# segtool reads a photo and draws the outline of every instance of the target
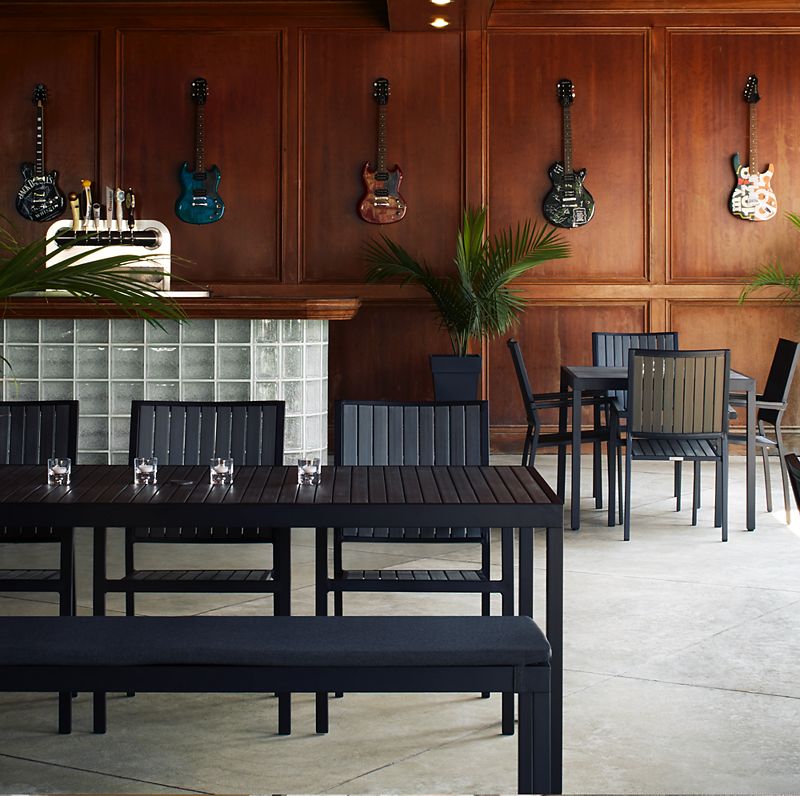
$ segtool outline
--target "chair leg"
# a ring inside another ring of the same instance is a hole
[[[617,430],[616,423],[613,419],[613,415],[609,412],[609,439],[607,445],[608,487],[608,523],[609,527],[613,527],[615,523],[616,506],[616,502],[615,498],[616,490],[615,476],[616,470]]]
[[[593,495],[595,499],[595,507],[598,509],[602,508],[602,451],[601,442],[598,440],[593,442]],[[601,427],[601,414],[599,406],[595,406],[593,410],[594,414],[594,426],[596,430]]]
[[[675,462],[674,473],[674,496],[676,500],[676,511],[681,511],[682,473],[682,462]]]
[[[631,493],[632,443],[629,437],[626,449],[625,486],[624,513],[624,540],[629,542],[630,538]]]
[[[490,578],[491,550],[491,529],[487,529],[483,536],[481,543],[481,570],[487,582]],[[491,595],[488,591],[481,594],[481,616],[489,616],[491,613]],[[481,697],[487,700],[490,696],[489,692],[482,692]]]
[[[701,461],[694,461],[693,484],[693,493],[692,516],[692,526],[697,526],[697,513],[699,505],[700,493],[700,483]]]
[[[558,448],[557,473],[557,495],[562,502],[565,498],[566,466],[566,447],[561,444]]]
[[[533,426],[528,425],[523,448],[521,463],[522,466],[527,466],[529,463],[529,458],[531,451],[532,444]]]
[[[785,460],[785,450],[779,421],[775,426],[775,430],[778,454],[781,472],[783,488],[785,511],[787,524],[791,524],[791,495],[788,477],[788,472]]]
[[[619,523],[622,525],[624,521],[624,506],[623,483],[622,446],[618,441],[615,446],[616,447],[617,469],[618,510],[619,518]]]
[[[729,467],[728,448],[727,441],[722,441],[721,470],[722,482],[720,491],[722,500],[721,514],[722,542],[728,542],[728,506],[729,474]]]
[[[723,498],[722,491],[722,462],[721,458],[715,462],[715,518],[714,523],[715,527],[722,527],[723,520],[722,513],[722,502]]]
[[[125,575],[126,579],[130,579],[134,569],[134,545],[131,537],[126,529],[125,536]],[[135,593],[132,591],[125,591],[125,608],[126,616],[135,616]],[[135,696],[135,691],[127,691],[126,696],[131,697]]]
[[[503,616],[514,616],[514,536],[512,528],[501,528],[501,556],[503,584],[501,595],[501,611]],[[513,692],[502,692],[502,734],[507,735],[514,735],[515,708]]]
[[[772,496],[771,477],[769,461],[769,451],[767,445],[761,445],[761,451],[764,470],[764,475],[766,495],[766,505],[768,513],[773,511]],[[759,436],[765,436],[765,433],[763,421],[758,421],[757,427]]]

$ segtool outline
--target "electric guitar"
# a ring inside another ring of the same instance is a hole
[[[757,147],[757,116],[756,105],[760,99],[758,92],[758,77],[753,74],[747,78],[743,94],[744,100],[749,104],[749,165],[742,165],[738,151],[732,157],[732,164],[736,177],[736,181],[730,197],[729,208],[732,214],[742,219],[750,221],[767,221],[777,214],[777,199],[771,187],[771,179],[774,173],[774,165],[769,163],[766,172],[753,171],[758,168]]]
[[[23,217],[32,221],[48,221],[61,215],[65,208],[66,200],[57,183],[58,172],[54,170],[46,173],[44,163],[44,106],[47,100],[47,88],[42,84],[36,84],[33,95],[33,101],[36,108],[36,138],[35,163],[26,162],[21,165],[23,183],[17,194],[16,201],[16,208]]]
[[[207,224],[215,222],[222,218],[225,206],[218,192],[221,175],[217,165],[205,168],[205,127],[204,122],[206,101],[208,94],[207,81],[203,78],[196,78],[191,85],[191,98],[195,104],[195,157],[194,168],[190,169],[188,162],[182,164],[179,176],[182,187],[181,193],[176,201],[175,212],[180,220],[193,224]]]
[[[376,168],[371,170],[369,161],[363,165],[362,178],[365,188],[365,192],[358,205],[358,213],[364,221],[377,224],[385,224],[397,222],[405,216],[407,207],[405,201],[398,191],[402,178],[402,172],[397,164],[389,171],[386,166],[386,149],[387,105],[390,93],[389,81],[385,78],[377,78],[373,84],[373,97],[377,105],[377,151]]]
[[[544,199],[543,210],[546,219],[555,226],[569,228],[585,225],[592,218],[595,208],[594,199],[582,183],[586,175],[586,168],[573,172],[572,158],[571,106],[575,96],[573,84],[569,79],[561,79],[557,85],[557,97],[562,107],[563,143],[564,153],[562,162],[557,162],[550,167],[549,174],[553,186]]]

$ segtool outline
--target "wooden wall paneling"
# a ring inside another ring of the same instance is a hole
[[[171,229],[173,254],[193,261],[189,265],[175,264],[176,272],[195,282],[268,282],[281,280],[280,248],[282,64],[280,30],[228,30],[223,32],[134,30],[122,32],[121,116],[121,169],[124,186],[136,189],[139,217],[160,219]],[[182,161],[194,162],[195,107],[190,98],[190,83],[195,77],[206,77],[209,92],[205,114],[206,166],[217,165],[221,172],[219,193],[225,204],[224,217],[209,225],[191,225],[179,220],[173,210],[181,188],[177,177]]]
[[[35,161],[35,110],[32,100],[35,85],[43,82],[49,91],[44,113],[45,141],[44,157],[46,170],[59,170],[58,184],[65,196],[71,191],[79,191],[81,178],[96,180],[98,168],[97,64],[99,35],[91,30],[71,32],[69,36],[45,30],[18,30],[13,32],[0,32],[0,47],[5,63],[14,67],[0,70],[0,95],[3,99],[4,112],[0,117],[0,171],[4,176],[5,189],[0,195],[0,213],[14,225],[19,240],[27,242],[43,237],[50,222],[31,222],[20,216],[15,207],[17,192],[22,185],[20,163]]]
[[[759,392],[763,390],[778,338],[800,340],[800,310],[795,306],[757,299],[749,299],[744,305],[728,302],[678,300],[670,302],[669,311],[673,328],[680,333],[681,349],[731,348],[731,366],[739,371],[756,378]],[[789,409],[784,417],[784,428],[800,426],[800,373],[794,380]],[[739,415],[743,421],[743,411]]]
[[[455,247],[455,238],[460,219],[463,191],[461,35],[457,33],[388,33],[371,30],[342,32],[309,30],[303,36],[302,169],[300,188],[302,243],[301,275],[304,282],[364,282],[365,267],[362,258],[363,242],[383,233],[438,269],[449,269]],[[372,97],[372,83],[377,76],[389,79],[391,92],[387,108],[387,165],[399,164],[404,176],[400,191],[409,206],[405,218],[394,224],[374,225],[362,221],[355,209],[363,193],[361,170],[365,160],[374,164],[376,149],[376,105]]]
[[[432,400],[434,395],[428,357],[430,353],[450,353],[450,344],[446,333],[439,329],[437,320],[427,302],[387,302],[363,305],[356,316],[348,322],[332,322],[330,332],[329,357],[329,402],[339,399],[406,400]]]
[[[788,78],[787,65],[800,58],[800,35],[796,32],[749,28],[712,31],[675,30],[669,34],[669,197],[671,280],[678,282],[714,282],[739,281],[762,264],[778,259],[788,262],[797,248],[798,232],[784,219],[783,212],[800,208],[794,197],[800,192],[800,140],[796,134],[800,121],[800,85]],[[748,107],[742,96],[746,78],[751,73],[758,75],[761,100],[757,105],[759,169],[763,171],[770,161],[776,166],[772,184],[778,199],[778,216],[766,222],[748,222],[734,217],[728,210],[729,197],[735,182],[730,157],[738,150],[744,162],[748,161]]]
[[[642,300],[633,302],[575,303],[534,303],[527,308],[517,327],[504,336],[493,340],[490,345],[489,398],[491,402],[492,441],[494,446],[507,451],[520,452],[526,420],[524,408],[506,340],[513,336],[519,341],[533,389],[537,392],[557,392],[560,387],[560,369],[562,365],[591,364],[591,334],[595,331],[640,331],[648,326],[648,303]],[[546,421],[555,425],[559,419],[554,412]]]
[[[569,29],[512,31],[489,30],[489,199],[493,229],[530,217],[543,221],[542,202],[551,185],[547,172],[552,163],[563,159],[562,112],[555,93],[558,79],[571,78],[577,95],[572,107],[574,168],[587,167],[586,186],[596,201],[595,217],[585,226],[564,231],[574,251],[571,260],[545,265],[535,271],[534,280],[643,282],[647,275],[647,179],[645,133],[646,126],[647,30],[585,30]]]

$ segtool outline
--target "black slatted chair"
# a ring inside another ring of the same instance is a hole
[[[609,332],[592,332],[592,364],[596,366],[627,368],[629,351],[633,349],[666,350],[670,351],[679,349],[678,332],[645,333]],[[624,432],[627,415],[627,390],[612,390],[607,393],[612,400],[611,409],[616,414],[619,431]],[[676,499],[676,511],[681,509],[681,477],[682,469],[680,461],[675,463],[674,492]],[[621,450],[621,445],[617,449],[619,455],[617,456],[620,522],[622,522],[623,504],[622,492],[623,488]],[[600,425],[600,409],[595,408],[595,425]],[[599,455],[595,445],[595,459]]]
[[[624,539],[630,539],[632,461],[712,461],[716,464],[715,501],[715,526],[721,527],[722,541],[728,541],[728,436],[729,350],[671,351],[633,349],[629,352]],[[698,500],[699,480],[695,478],[692,524],[696,525]]]
[[[41,466],[41,480],[45,483],[47,458],[68,457],[77,462],[78,400],[63,401],[38,401],[0,402],[0,464],[29,465]],[[57,592],[59,599],[59,614],[63,616],[74,615],[76,611],[73,528],[31,527],[0,527],[0,558],[5,545],[51,544],[59,547],[59,567],[51,569],[31,568],[8,569],[0,565],[0,592]],[[59,732],[68,732],[68,724],[65,720],[69,710],[70,692],[59,693]]]
[[[510,529],[503,529],[503,579],[492,581],[490,575],[490,529],[486,528],[335,528],[333,535],[333,577],[317,583],[317,588],[334,594],[334,614],[343,615],[343,592],[389,592],[476,593],[481,595],[482,615],[490,615],[490,593],[501,593],[504,616],[513,613],[513,568]],[[388,402],[339,400],[335,407],[335,461],[341,465],[489,465],[489,426],[488,401],[448,402]],[[466,544],[481,545],[481,563],[479,569],[406,570],[353,570],[344,567],[344,547],[350,543],[370,543],[393,544],[410,542],[428,544]],[[513,734],[513,705],[504,696],[504,732]]]
[[[794,376],[800,352],[800,343],[781,338],[778,341],[763,393],[756,396],[756,445],[761,450],[764,469],[767,511],[771,512],[773,508],[769,458],[770,450],[774,448],[777,452],[781,469],[786,517],[787,523],[791,522],[791,500],[785,458],[786,454],[781,427],[783,416],[787,408]],[[729,434],[730,443],[746,444],[746,434]],[[733,407],[746,407],[746,399],[735,396],[730,400]],[[772,426],[772,433],[768,436],[766,426]]]
[[[241,593],[274,595],[274,615],[290,615],[291,568],[289,530],[269,528],[240,528],[150,527],[146,528],[127,528],[125,532],[125,576],[113,588],[125,592],[126,615],[135,615],[135,593]],[[281,401],[245,402],[208,402],[140,401],[132,401],[129,453],[129,464],[136,457],[157,457],[159,465],[207,465],[211,457],[232,458],[236,467],[244,465],[281,465],[283,461],[285,404]],[[272,567],[230,569],[138,569],[135,564],[135,549],[144,544],[268,544],[273,546]],[[281,697],[279,732],[288,735],[289,709],[287,695]]]
[[[512,338],[507,341],[516,373],[527,420],[527,428],[521,461],[522,465],[533,466],[538,448],[543,447],[569,447],[572,443],[572,432],[542,432],[543,422],[540,414],[546,410],[566,410],[571,407],[572,397],[571,392],[557,393],[534,393],[518,341]],[[581,431],[582,442],[608,443],[608,472],[609,494],[608,518],[609,526],[614,524],[615,471],[614,466],[616,440],[617,436],[614,425],[615,415],[602,411],[608,407],[610,399],[605,396],[583,395],[583,405],[595,408],[597,421],[594,428]],[[565,461],[559,460],[557,476],[557,494],[563,501],[565,493],[566,468]],[[594,493],[596,498],[602,494],[602,487],[599,463],[595,460]],[[605,425],[602,418],[608,420]]]

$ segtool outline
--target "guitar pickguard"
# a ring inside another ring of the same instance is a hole
[[[549,173],[553,186],[546,196],[543,203],[543,212],[547,220],[555,226],[565,228],[574,228],[584,225],[590,221],[593,216],[595,208],[594,198],[582,184],[586,174],[585,168],[565,175],[563,165],[560,161],[551,166]]]
[[[207,171],[198,173],[191,170],[188,163],[184,162],[181,168],[179,177],[182,185],[181,193],[175,203],[175,211],[178,218],[187,223],[196,224],[206,224],[213,223],[222,218],[225,208],[224,203],[218,193],[218,189],[221,177],[219,169],[215,166],[210,167]]]
[[[753,221],[768,221],[777,214],[777,199],[771,188],[771,179],[774,173],[774,165],[770,164],[765,172],[757,173],[751,173],[748,166],[741,164],[739,154],[735,153],[732,158],[732,163],[736,178],[736,182],[730,197],[729,208],[732,214],[744,220]]]
[[[66,200],[64,195],[57,186],[58,171],[54,170],[37,177],[32,163],[23,163],[21,167],[23,183],[17,194],[16,201],[16,210],[25,218],[32,221],[46,221],[54,219],[62,214],[66,205]]]
[[[366,162],[361,173],[365,188],[365,192],[357,207],[358,213],[364,221],[377,224],[385,224],[397,222],[405,216],[407,207],[405,201],[399,192],[399,187],[402,180],[402,173],[398,165],[384,174],[379,174],[370,168],[370,164]]]

